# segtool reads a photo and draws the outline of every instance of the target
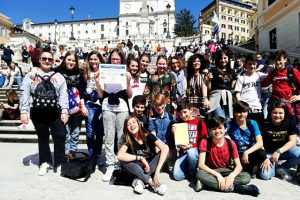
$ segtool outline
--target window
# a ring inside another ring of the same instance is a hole
[[[96,25],[95,21],[93,24],[94,25]]]
[[[268,0],[268,6],[269,6],[275,2],[277,0]]]
[[[239,23],[239,19],[235,19],[235,22]]]
[[[48,36],[51,36],[51,33],[48,33]]]
[[[226,28],[226,25],[224,24],[221,25],[222,28]]]
[[[232,10],[230,9],[228,9],[228,14],[232,14]]]
[[[276,28],[272,29],[269,33],[269,39],[270,45],[270,49],[277,49],[277,39]]]
[[[95,34],[96,32],[96,30],[94,30],[91,32]]]
[[[235,41],[239,41],[239,35],[236,35],[235,37]]]
[[[232,17],[228,17],[229,22],[230,21],[233,21]]]
[[[88,31],[86,29],[85,33],[88,34]]]
[[[231,29],[232,31],[232,25],[228,25],[228,29]]]
[[[87,24],[89,23],[85,23],[85,26],[89,25]]]
[[[245,24],[245,20],[241,20],[241,23],[244,24]]]
[[[226,39],[226,33],[222,33],[222,34],[221,38]]]
[[[77,34],[80,34],[80,31],[77,31]]]
[[[129,34],[129,30],[127,28],[126,30],[126,36],[130,35]]]
[[[101,34],[100,38],[101,36],[101,39],[104,39],[104,34]]]
[[[164,33],[168,32],[167,31],[167,28],[164,28]]]
[[[77,24],[77,26],[80,26],[80,24]]]
[[[235,30],[238,31],[239,31],[239,27],[237,26],[235,26]]]
[[[7,29],[3,27],[1,27],[1,36],[6,38],[7,36]]]
[[[44,36],[40,33],[39,36],[40,37]]]
[[[104,24],[101,24],[101,31],[104,31]]]
[[[224,13],[226,12],[225,7],[221,7],[221,12]]]
[[[244,17],[244,13],[242,11],[240,14],[241,17]]]
[[[241,28],[241,31],[244,32],[245,32],[245,28]]]
[[[226,20],[226,16],[223,15],[222,14],[221,19]]]

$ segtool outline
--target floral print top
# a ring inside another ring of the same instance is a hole
[[[176,79],[174,75],[170,73],[164,73],[166,74],[160,76],[156,73],[157,74],[150,75],[147,81],[144,91],[144,95],[146,98],[147,103],[149,110],[150,117],[153,113],[150,105],[152,105],[152,99],[153,101],[155,95],[161,92],[164,96],[165,94],[166,102],[166,106],[165,111],[170,113],[173,111],[172,108],[172,102],[175,102],[176,98]]]

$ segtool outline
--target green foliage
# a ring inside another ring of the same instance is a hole
[[[195,31],[194,25],[196,21],[190,11],[186,9],[183,9],[176,13],[176,22],[174,32],[178,37],[184,37],[193,36],[195,33],[196,35],[196,29]]]

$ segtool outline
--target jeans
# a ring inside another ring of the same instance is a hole
[[[9,82],[8,87],[12,87],[14,80],[15,78],[16,80],[18,85],[18,89],[19,91],[22,85],[23,78],[19,75],[15,76],[10,76],[10,78]]]
[[[300,147],[296,146],[295,146],[288,151],[281,154],[280,153],[279,160],[287,160],[279,166],[285,169],[289,169],[296,166],[300,164]],[[262,179],[266,180],[270,179],[275,176],[275,166],[272,166],[270,170],[266,171],[260,171],[259,174]],[[271,156],[270,154],[269,157]]]
[[[216,116],[217,116],[221,117],[226,118],[225,111],[220,107],[216,108],[213,112],[213,115]]]
[[[160,155],[160,153],[159,153],[149,162],[150,170],[148,173],[145,173],[143,167],[142,163],[138,161],[126,162],[121,161],[121,166],[127,171],[131,174],[135,175],[138,179],[142,180],[144,183],[148,183],[148,182],[151,177],[151,176],[155,171],[157,167],[159,161]]]
[[[195,177],[197,167],[198,159],[198,149],[195,147],[187,150],[186,152],[182,153],[176,161],[173,170],[173,175],[175,180],[180,181],[184,179],[185,179],[188,174],[188,172],[191,177]]]
[[[102,113],[102,107],[99,105],[89,101],[85,103],[85,105],[89,114],[87,118],[85,119],[86,125],[86,138],[88,150],[88,154],[91,155],[97,155],[101,154],[102,147],[103,141],[103,134],[104,134]]]
[[[53,139],[54,145],[54,167],[58,166],[63,162],[65,153],[65,148],[64,144],[65,140],[65,127],[61,119],[60,115],[60,111],[56,110],[47,110],[45,115],[45,110],[41,111],[36,109],[31,109],[31,113],[30,115],[38,137],[39,160],[39,165],[45,162],[50,163],[48,164],[53,164],[52,159],[49,143],[49,137],[50,133],[49,128],[51,129],[51,134]]]
[[[219,189],[219,184],[217,178],[211,174],[203,170],[198,168],[196,176],[199,181],[204,185],[209,187],[213,189],[221,191],[220,187]],[[240,172],[235,178],[233,184],[236,185],[245,185],[249,183],[251,179],[250,175],[246,172]],[[218,172],[219,173],[224,177],[228,176],[229,174],[233,172],[233,170],[226,168],[216,168],[218,169],[213,169],[213,170]]]
[[[125,119],[128,115],[128,111],[123,112],[119,112],[103,111],[103,119],[105,138],[105,149],[106,155],[105,153],[106,158],[106,162],[107,166],[112,165],[114,165],[116,161],[116,156],[114,151],[115,149],[115,137],[117,133],[117,140],[118,148],[119,148],[121,144],[119,144],[121,140],[121,138],[123,134],[123,128]]]
[[[66,126],[66,133],[65,150],[65,154],[71,153],[69,152],[71,151],[75,151],[76,153],[78,146],[79,138],[81,123],[82,117],[80,116],[71,115]]]

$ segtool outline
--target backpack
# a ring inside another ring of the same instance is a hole
[[[254,129],[253,127],[250,119],[246,119],[246,127],[249,129],[250,133],[254,135]],[[234,120],[232,120],[228,123],[230,123],[230,127],[227,132],[228,132],[228,133],[231,138],[231,135],[233,131],[234,124]]]
[[[34,108],[47,109],[55,109],[59,108],[58,99],[58,97],[56,93],[56,90],[52,82],[50,81],[53,75],[57,74],[55,73],[54,73],[50,76],[47,75],[42,77],[43,76],[37,75],[37,76],[41,78],[42,81],[37,85],[33,95],[33,102],[32,104]]]
[[[78,89],[74,87],[70,87],[72,88],[68,89],[69,105],[69,114],[71,115],[76,114],[80,112],[81,108],[79,93]]]
[[[293,92],[292,91],[293,95],[298,95],[299,93],[299,86],[297,85],[295,85],[293,77],[294,77],[293,68],[294,67],[288,67],[287,70],[287,75],[289,86],[292,88]],[[274,70],[270,73],[271,76],[272,82],[275,76],[275,70]]]
[[[228,163],[228,167],[231,169],[235,168],[234,167],[233,156],[233,149],[232,144],[230,139],[225,137],[225,139],[227,143],[230,155]],[[212,142],[212,137],[208,137],[210,138],[207,138],[207,143],[206,158],[209,155],[212,144],[213,140]]]

